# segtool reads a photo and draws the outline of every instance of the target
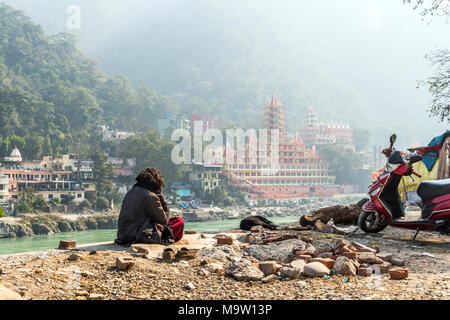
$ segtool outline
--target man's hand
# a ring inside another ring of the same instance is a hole
[[[156,224],[157,228],[162,232],[165,230],[164,226],[160,224]]]

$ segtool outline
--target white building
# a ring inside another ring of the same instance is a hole
[[[21,154],[18,148],[16,146],[12,151],[9,157],[6,157],[5,156],[4,161],[9,162],[14,162],[18,163],[23,161]]]
[[[8,202],[8,189],[9,179],[8,177],[4,175],[0,175],[0,205],[4,204]]]

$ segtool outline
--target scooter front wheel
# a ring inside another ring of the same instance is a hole
[[[385,218],[375,212],[367,212],[363,211],[360,215],[358,221],[358,225],[361,230],[367,233],[377,233],[385,229],[388,225],[388,224]]]

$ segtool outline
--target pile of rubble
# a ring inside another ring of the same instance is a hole
[[[269,231],[265,231],[260,227],[254,227],[251,232],[237,232],[233,235],[219,234],[215,236],[217,244],[213,247],[191,252],[186,258],[175,259],[180,253],[171,252],[169,248],[163,255],[164,262],[176,262],[195,259],[196,263],[205,266],[202,274],[225,271],[225,273],[239,281],[260,281],[264,283],[276,280],[298,279],[302,277],[329,277],[334,275],[349,276],[362,276],[367,277],[376,274],[389,274],[391,279],[405,279],[408,275],[408,270],[396,268],[405,266],[405,261],[388,253],[382,253],[378,247],[372,248],[357,242],[350,242],[344,239],[339,239],[334,242],[316,244],[312,238],[295,234],[291,234]],[[227,260],[230,264],[225,268],[219,263]],[[170,255],[172,259],[166,259]]]

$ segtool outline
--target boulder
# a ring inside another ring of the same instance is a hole
[[[252,262],[246,259],[241,259],[241,260],[233,262],[229,267],[226,272],[226,274],[233,277],[239,281],[259,281],[264,277],[264,273],[256,267],[254,266]]]
[[[341,257],[338,257],[332,271],[334,272],[332,273],[338,275],[351,276],[356,276],[357,271],[355,266],[352,261],[348,258],[344,256],[339,256]]]
[[[305,248],[306,246],[305,242],[297,239],[293,239],[284,241],[281,242],[273,243],[266,245],[251,245],[244,249],[258,260],[261,261],[272,261],[283,262],[287,263],[292,261],[292,252],[294,247],[298,248],[301,247]]]
[[[200,258],[207,258],[211,260],[227,261],[227,260],[231,261],[233,259],[238,259],[242,258],[242,254],[236,250],[234,246],[228,245],[222,245],[220,246],[212,247],[201,249],[198,254],[199,259]]]
[[[330,270],[326,266],[319,262],[313,262],[305,265],[303,274],[306,276],[311,277],[322,277],[325,275],[330,275]]]
[[[64,250],[75,249],[76,247],[76,241],[74,240],[69,241],[61,240],[58,248]]]
[[[224,236],[222,237],[218,237],[217,240],[217,244],[222,245],[232,245],[233,243],[233,238],[230,236]]]

